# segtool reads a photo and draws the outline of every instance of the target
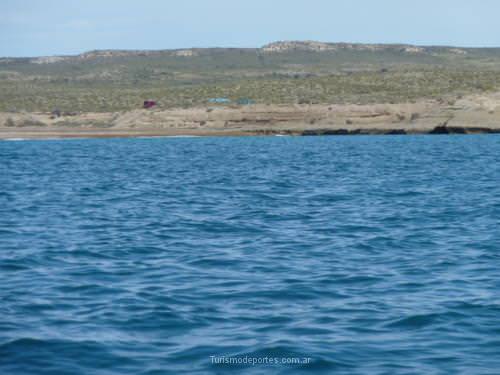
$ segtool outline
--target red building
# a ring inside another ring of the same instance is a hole
[[[149,109],[155,107],[157,105],[156,101],[150,100],[146,100],[145,102],[144,100],[143,108],[145,109]]]

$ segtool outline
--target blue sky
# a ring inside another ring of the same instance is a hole
[[[336,42],[395,43],[408,43],[429,45],[484,46],[500,46],[500,0],[250,0],[74,0],[0,0],[0,56],[31,56],[65,54],[74,54],[93,49],[158,49],[219,46],[248,47],[259,47],[269,42],[279,40],[315,40]]]

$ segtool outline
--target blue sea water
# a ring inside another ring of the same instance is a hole
[[[209,374],[213,373],[276,374],[500,374],[500,136],[398,136],[147,139],[0,142],[0,374]]]

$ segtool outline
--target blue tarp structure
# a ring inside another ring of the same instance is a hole
[[[231,100],[227,98],[211,98],[207,100],[209,103],[218,104],[224,104],[231,103]]]
[[[242,105],[251,105],[255,104],[255,101],[251,99],[247,98],[241,98],[237,100],[237,104]]]

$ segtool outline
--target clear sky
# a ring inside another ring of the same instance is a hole
[[[316,40],[332,42],[405,43],[429,45],[484,46],[500,46],[500,0],[245,0],[0,0],[0,56],[31,56],[65,54],[74,54],[93,49],[160,49],[221,46],[226,47],[259,47],[269,42],[279,40]]]

